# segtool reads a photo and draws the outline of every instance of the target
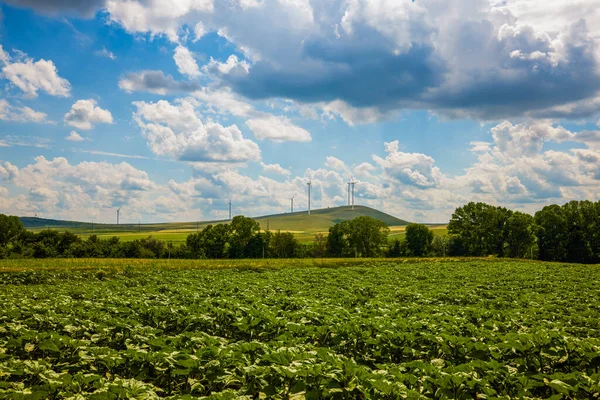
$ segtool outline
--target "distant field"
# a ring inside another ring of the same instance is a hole
[[[425,259],[223,260],[0,260],[0,399],[267,399],[597,399],[600,386],[599,266],[515,260],[473,259]]]
[[[394,240],[398,239],[401,240],[405,238],[406,234],[405,230],[407,226],[395,226],[390,228],[390,234],[389,236],[390,240]],[[433,231],[434,236],[444,236],[448,234],[447,225],[428,225],[429,229]]]

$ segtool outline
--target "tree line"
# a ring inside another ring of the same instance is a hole
[[[122,241],[117,237],[103,239],[96,236],[84,238],[67,231],[45,230],[36,233],[26,230],[18,217],[0,214],[0,258],[54,258],[58,257],[89,258],[177,258],[204,259],[235,258],[363,257],[489,256],[538,259],[542,260],[587,263],[600,263],[600,202],[574,201],[561,205],[549,205],[532,215],[488,204],[471,202],[456,209],[448,225],[448,235],[435,235],[427,226],[415,223],[407,225],[403,239],[390,240],[390,229],[381,221],[364,215],[330,227],[328,235],[317,234],[311,243],[300,243],[291,232],[261,231],[259,223],[245,216],[235,216],[229,224],[208,225],[200,231],[190,234],[184,243],[174,245],[151,237],[130,241]]]

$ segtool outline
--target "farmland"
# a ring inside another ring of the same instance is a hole
[[[93,399],[206,397],[216,399],[271,397],[276,398],[507,398],[511,397],[597,398],[600,391],[600,312],[599,266],[484,260],[337,260],[230,261],[92,260],[1,260],[0,270],[0,398],[89,398]]]

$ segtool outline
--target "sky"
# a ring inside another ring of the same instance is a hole
[[[474,200],[532,213],[546,205],[576,200],[598,200],[600,196],[600,8],[596,0],[185,0],[0,0],[0,214],[113,223],[120,207],[122,223],[210,220],[227,218],[229,198],[235,215],[256,216],[289,211],[292,195],[296,212],[307,208],[307,182],[312,181],[312,209],[347,205],[347,181],[355,179],[355,204],[373,207],[409,221],[447,222],[455,208]]]

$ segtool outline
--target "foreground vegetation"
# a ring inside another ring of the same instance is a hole
[[[45,260],[34,260],[0,261],[0,371],[0,398],[22,399],[71,398],[109,399],[128,398],[209,398],[214,399],[255,398],[362,399],[433,398],[598,398],[600,391],[600,345],[599,266],[567,265],[517,261],[371,262],[338,259],[322,261],[326,268],[306,266],[317,260],[291,260],[267,267],[267,261],[228,261],[234,267],[211,269],[202,268],[215,262],[222,268],[225,261],[161,261],[105,260],[110,264],[100,269],[100,260]]]

